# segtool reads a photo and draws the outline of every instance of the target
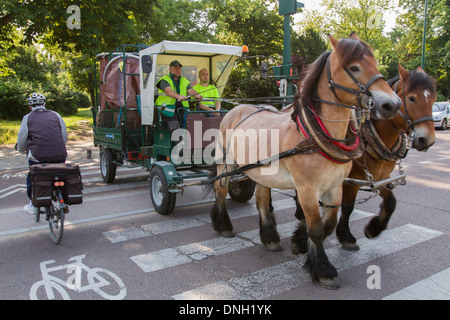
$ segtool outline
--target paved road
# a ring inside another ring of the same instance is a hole
[[[293,216],[294,204],[291,191],[273,194],[275,211],[284,250],[280,252],[266,252],[260,243],[258,232],[258,217],[253,199],[244,205],[228,201],[229,211],[237,236],[231,239],[219,238],[212,228],[209,217],[211,198],[202,199],[200,187],[190,187],[178,198],[176,210],[170,216],[161,216],[154,211],[149,198],[148,173],[140,168],[119,170],[115,183],[107,185],[100,179],[97,158],[81,162],[84,187],[84,204],[70,207],[64,237],[60,245],[53,245],[44,218],[38,224],[22,210],[26,198],[24,188],[25,168],[11,168],[0,171],[0,271],[0,299],[49,299],[53,292],[57,299],[168,299],[275,300],[313,299],[450,299],[450,203],[449,198],[450,130],[437,132],[438,141],[426,154],[411,150],[404,163],[408,184],[395,189],[398,205],[387,230],[377,239],[369,240],[364,237],[363,228],[374,214],[378,213],[379,199],[375,198],[357,206],[350,224],[361,248],[359,252],[347,252],[341,249],[334,235],[329,237],[325,243],[328,256],[339,272],[341,289],[330,291],[313,285],[302,267],[304,257],[291,254],[289,238],[297,224]],[[360,193],[361,200],[370,194]],[[222,308],[217,313],[227,312]]]

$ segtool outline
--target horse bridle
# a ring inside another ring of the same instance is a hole
[[[336,93],[335,89],[337,89],[356,95],[358,103],[358,106],[366,110],[371,110],[374,105],[374,101],[372,97],[372,93],[369,91],[369,87],[378,79],[384,79],[384,76],[381,74],[377,74],[370,78],[368,82],[364,85],[359,82],[351,71],[345,66],[343,67],[345,71],[350,77],[358,87],[358,91],[352,88],[345,87],[336,83],[332,80],[330,68],[330,56],[329,56],[326,63],[326,67],[328,82],[329,87],[338,101],[342,102]],[[363,94],[369,97],[364,106],[362,105],[361,96]]]
[[[415,127],[413,127],[417,124],[428,121],[434,121],[433,117],[432,116],[428,116],[422,117],[416,120],[412,121],[408,113],[405,94],[405,84],[403,81],[402,88],[402,102],[404,106],[405,112],[405,114],[403,114],[400,109],[398,112],[407,123],[407,130],[408,134],[413,134]],[[397,92],[397,87],[400,80],[395,83],[394,88],[394,92]]]

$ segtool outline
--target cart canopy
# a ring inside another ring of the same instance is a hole
[[[155,96],[157,93],[155,86],[161,77],[169,73],[169,65],[171,61],[178,60],[182,65],[182,76],[186,77],[191,83],[193,87],[198,82],[198,72],[205,67],[210,72],[210,82],[218,88],[219,94],[222,94],[223,88],[227,81],[235,60],[242,55],[242,47],[216,44],[209,44],[197,42],[162,41],[139,52],[140,96],[140,102],[142,122],[143,125],[152,125],[153,121]]]

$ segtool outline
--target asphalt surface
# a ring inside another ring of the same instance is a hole
[[[67,141],[67,147],[68,157],[66,162],[77,164],[92,162],[98,161],[99,157],[98,151],[94,146],[91,138],[86,140]],[[25,154],[20,153],[14,149],[14,144],[7,144],[3,145],[0,145],[0,173],[6,170],[21,169],[28,168],[28,162],[26,158]],[[92,158],[88,159],[88,150],[92,151],[91,152],[91,157]]]

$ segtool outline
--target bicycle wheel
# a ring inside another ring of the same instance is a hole
[[[88,272],[87,276],[90,288],[98,294],[104,298],[110,300],[122,300],[126,296],[127,292],[126,287],[124,283],[116,274],[109,270],[101,268],[93,268]]]
[[[47,215],[49,226],[51,237],[55,244],[59,244],[62,239],[64,230],[64,220],[65,216],[64,209],[60,207],[59,201],[52,201],[52,205],[47,208]],[[56,195],[56,199],[62,198],[61,193],[60,195],[59,190]]]

